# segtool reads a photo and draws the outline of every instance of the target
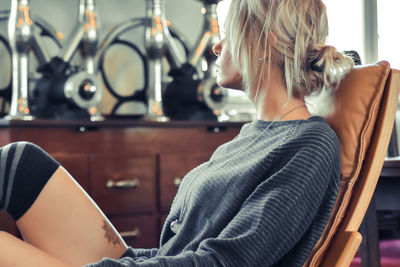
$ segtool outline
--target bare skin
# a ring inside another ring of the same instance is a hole
[[[284,120],[291,120],[308,119],[311,115],[305,106],[305,100],[293,96],[288,100],[288,95],[283,76],[278,67],[271,65],[268,86],[265,85],[261,87],[258,94],[248,96],[254,105],[257,112],[258,119],[267,121],[280,120],[281,118]],[[234,67],[230,53],[225,44],[225,40],[222,40],[215,44],[213,48],[214,53],[218,57],[217,64],[218,68],[217,81],[220,86],[235,89],[242,90],[242,77],[239,70]],[[264,75],[268,76],[268,72]],[[284,118],[281,117],[285,114]]]
[[[16,222],[25,242],[5,233],[0,234],[0,266],[80,266],[98,261],[105,257],[118,259],[126,251],[127,246],[118,233],[97,206],[86,193],[63,168],[59,166],[30,209]]]
[[[46,266],[69,267],[73,266],[75,265],[68,264],[49,254],[5,232],[0,232],[0,265],[3,266],[41,266],[48,267]]]

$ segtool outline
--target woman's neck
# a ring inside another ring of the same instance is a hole
[[[268,89],[262,88],[259,90],[258,94],[252,97],[252,101],[257,111],[257,118],[261,120],[271,121],[278,120],[295,120],[308,119],[311,115],[306,107],[304,99],[291,96],[288,100],[288,94],[283,82],[273,78],[269,82]],[[273,75],[270,77],[274,77]]]

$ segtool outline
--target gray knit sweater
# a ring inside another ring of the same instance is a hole
[[[156,249],[129,249],[120,260],[105,259],[91,266],[244,266],[301,266],[319,238],[327,222],[338,192],[340,171],[340,156],[338,138],[322,117],[312,117],[307,120],[269,122],[263,121],[255,121],[243,126],[239,135],[231,141],[219,147],[208,161],[188,173],[183,180],[172,206],[161,235],[160,247]]]

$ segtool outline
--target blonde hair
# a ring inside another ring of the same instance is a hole
[[[328,88],[336,88],[339,84],[343,74],[347,73],[353,66],[353,60],[336,50],[333,46],[329,46],[325,44],[328,33],[328,25],[325,5],[319,0],[232,0],[230,8],[225,22],[226,38],[226,43],[229,47],[232,57],[232,62],[242,73],[244,90],[248,93],[252,92],[256,94],[262,85],[268,84],[269,74],[272,65],[277,66],[281,70],[289,96],[304,97],[321,91],[324,86]]]

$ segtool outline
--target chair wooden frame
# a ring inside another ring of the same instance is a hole
[[[394,123],[399,98],[400,84],[400,70],[390,69],[386,80],[375,123],[369,144],[366,150],[364,159],[361,163],[361,169],[354,185],[350,190],[352,190],[349,202],[344,212],[343,217],[333,237],[326,240],[319,240],[319,247],[326,247],[311,255],[304,266],[312,267],[316,266],[331,267],[337,266],[344,267],[349,266],[357,251],[362,241],[362,236],[358,231],[371,200],[381,172],[388,147]],[[319,259],[312,259],[315,257]]]

